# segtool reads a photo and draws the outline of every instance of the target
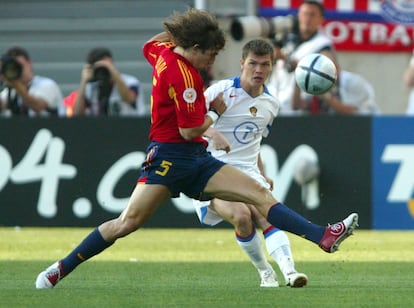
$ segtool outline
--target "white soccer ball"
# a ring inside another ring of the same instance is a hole
[[[295,70],[295,77],[297,85],[303,90],[308,93],[314,95],[319,95],[324,93],[331,89],[336,82],[337,78],[337,72],[336,67],[332,60],[326,56],[322,54],[317,53],[313,53],[304,57],[299,61]]]

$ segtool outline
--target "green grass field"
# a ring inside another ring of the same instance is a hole
[[[106,251],[79,267],[52,290],[35,290],[34,283],[37,273],[70,251],[91,229],[71,228],[0,228],[0,307],[218,307],[414,307],[414,232],[380,232],[357,230],[354,236],[343,243],[339,252],[332,254],[325,253],[315,245],[302,239],[289,235],[294,253],[297,269],[308,274],[309,284],[305,288],[293,289],[282,286],[276,289],[264,289],[259,287],[259,275],[235,242],[233,231],[229,229],[143,229],[119,241]],[[272,260],[281,282],[283,277]]]

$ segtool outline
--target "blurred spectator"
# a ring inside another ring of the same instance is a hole
[[[32,61],[28,53],[24,48],[18,47],[12,47],[1,57],[1,73],[0,78],[4,84],[4,88],[0,93],[0,115],[5,116],[20,115],[33,117],[34,116],[64,116],[65,112],[62,100],[63,100],[61,91],[57,83],[52,79],[34,74]]]
[[[292,110],[300,110],[305,114],[324,114],[328,113],[333,114],[353,114],[366,115],[379,114],[380,110],[376,102],[374,90],[370,82],[358,74],[340,69],[340,67],[336,58],[331,58],[337,67],[338,77],[336,84],[331,90],[324,94],[316,96],[308,94],[303,91],[295,84],[292,99]]]
[[[410,91],[406,113],[407,115],[414,116],[414,50],[408,66],[405,70],[403,76],[403,80],[405,85],[411,89]]]
[[[276,63],[272,74],[268,82],[268,88],[279,100],[281,104],[280,114],[293,114],[298,113],[291,109],[291,100],[295,86],[294,71],[299,60],[306,55],[313,53],[322,53],[332,58],[334,55],[334,49],[332,40],[322,31],[322,24],[324,20],[324,7],[319,1],[305,0],[299,7],[297,16],[298,22],[297,26],[291,32],[287,33],[281,38],[276,37],[273,41],[275,53]]]
[[[139,115],[138,105],[140,92],[138,79],[130,75],[120,73],[114,64],[112,54],[109,49],[102,47],[91,49],[88,55],[81,76],[81,80],[79,88],[76,92],[76,98],[74,104],[73,115],[83,115],[98,116],[103,115],[118,116],[135,116]]]

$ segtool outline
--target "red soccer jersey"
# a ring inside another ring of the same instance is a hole
[[[174,46],[171,42],[163,43],[156,41],[152,41],[144,45],[143,50],[143,54],[153,68],[151,103],[151,125],[149,137],[151,141],[176,143],[187,142],[180,134],[178,128],[188,128],[200,126],[204,123],[205,119],[206,109],[205,99],[203,91],[203,81],[201,75],[192,65],[188,60],[172,51]],[[204,139],[200,136],[190,141],[193,142],[199,142],[206,143]]]

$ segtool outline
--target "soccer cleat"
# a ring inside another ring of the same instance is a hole
[[[358,213],[352,213],[346,218],[342,221],[326,227],[324,235],[319,243],[319,247],[328,253],[332,253],[338,250],[340,243],[352,234],[354,229],[358,226]]]
[[[54,287],[63,277],[62,273],[61,264],[59,260],[58,262],[56,262],[50,266],[44,271],[40,273],[37,277],[36,282],[36,288],[39,289],[50,289]]]
[[[296,272],[292,272],[287,275],[287,282],[286,284],[288,287],[297,288],[303,287],[307,285],[308,278],[306,274]]]
[[[279,285],[276,274],[273,270],[268,270],[266,271],[260,272],[261,280],[260,288],[261,287],[279,287]]]

